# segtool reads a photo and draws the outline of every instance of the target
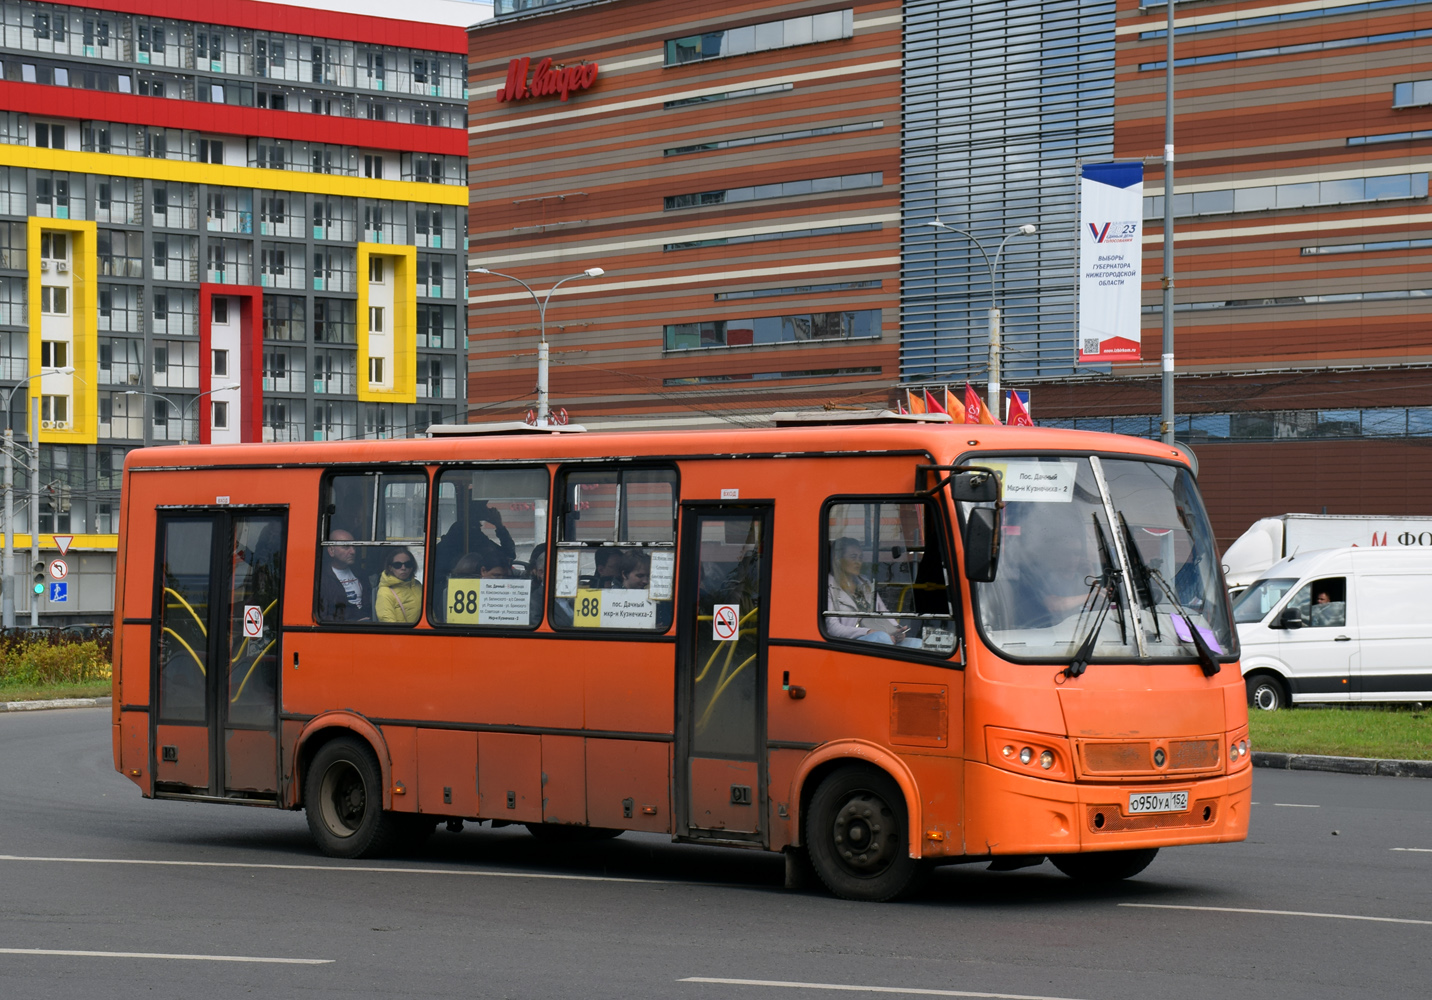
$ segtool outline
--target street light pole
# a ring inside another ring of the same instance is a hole
[[[5,532],[3,561],[0,565],[0,595],[0,623],[6,629],[15,627],[14,580],[14,505],[13,501],[14,441],[11,416],[11,406],[14,392],[34,379],[46,374],[73,374],[74,369],[71,365],[29,375],[10,388],[5,394],[4,465],[4,477],[3,481]],[[36,416],[31,432],[30,447],[32,462],[32,501],[37,492],[38,470],[38,396],[34,404]],[[31,510],[32,553],[38,558],[38,507],[36,503]],[[32,599],[32,625],[38,624],[38,602]]]
[[[187,401],[182,409],[170,397],[153,392],[137,390],[126,390],[121,394],[146,396],[164,400],[180,414],[181,432],[181,446],[190,443],[184,435],[188,409],[195,404],[204,396],[217,392],[241,388],[240,384],[232,384],[214,387],[198,393]]]
[[[1001,420],[1002,409],[1000,404],[1001,356],[1002,352],[999,305],[996,284],[999,261],[1006,244],[1017,235],[1033,235],[1038,229],[1032,224],[1023,224],[1009,231],[1000,243],[992,259],[978,238],[968,231],[949,226],[936,218],[929,226],[938,230],[956,233],[964,236],[979,250],[989,269],[991,304],[988,312],[989,376],[987,391],[988,405],[995,420]]]
[[[606,272],[600,267],[589,268],[579,273],[562,278],[549,289],[544,297],[540,297],[528,283],[518,277],[479,266],[472,269],[475,273],[498,276],[522,285],[532,297],[539,310],[538,376],[537,387],[538,401],[536,419],[536,426],[546,426],[549,418],[549,347],[545,335],[545,312],[553,292],[565,282],[584,277],[592,278],[600,276]]]

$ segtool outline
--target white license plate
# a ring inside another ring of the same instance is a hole
[[[1188,791],[1175,791],[1174,792],[1140,793],[1129,794],[1127,814],[1137,814],[1179,812],[1186,811],[1188,807]]]

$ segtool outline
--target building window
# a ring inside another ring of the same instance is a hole
[[[41,421],[64,422],[68,420],[68,396],[56,395],[42,395],[41,400]]]
[[[61,286],[41,286],[41,312],[50,315],[68,315],[68,288]]]
[[[229,352],[226,350],[214,350],[212,353],[212,374],[215,376],[227,377],[229,373]]]
[[[380,306],[370,307],[370,333],[384,333],[384,308]]]
[[[59,124],[52,124],[37,122],[32,125],[32,129],[35,140],[35,146],[46,148],[62,149],[66,148],[66,126]]]
[[[155,346],[153,350],[154,358],[154,363],[153,367],[156,374],[163,374],[167,373],[168,367],[168,350],[166,346]]]
[[[64,233],[46,231],[42,231],[40,256],[43,260],[58,261],[68,261],[68,235]]]
[[[220,164],[224,163],[224,144],[222,140],[199,139],[198,144],[198,161],[203,163]]]
[[[370,178],[382,179],[384,175],[383,162],[383,156],[365,154],[364,159],[364,177]]]
[[[369,384],[381,384],[383,381],[384,359],[380,357],[371,357],[369,360]]]
[[[68,343],[61,341],[42,340],[41,345],[41,368],[61,368],[68,365]]]
[[[369,276],[370,282],[376,284],[383,284],[385,280],[384,258],[380,256],[374,255],[369,258],[370,271]]]
[[[1219,189],[1174,195],[1173,214],[1180,217],[1280,210],[1420,198],[1427,198],[1429,173],[1414,173],[1344,178],[1337,180],[1313,181]],[[1161,219],[1164,213],[1163,196],[1144,197],[1144,218]]]
[[[706,60],[853,37],[853,8],[750,25],[667,40],[665,47],[665,65],[672,66]]]
[[[746,347],[767,344],[876,337],[880,335],[881,311],[877,309],[846,312],[830,312],[666,325],[665,330],[665,351],[676,351],[709,348]]]
[[[221,296],[217,296],[211,299],[211,317],[212,323],[220,325],[227,325],[229,322],[229,298]]]
[[[215,429],[228,429],[228,423],[229,403],[222,401],[214,401],[212,404],[212,427]]]
[[[735,203],[763,199],[838,192],[848,190],[882,186],[883,173],[875,172],[812,179],[777,182],[769,184],[670,196],[664,197],[664,210],[668,211],[686,208]]]

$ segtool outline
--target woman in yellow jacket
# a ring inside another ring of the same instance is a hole
[[[409,549],[400,546],[390,552],[381,575],[375,598],[375,616],[378,621],[392,623],[415,623],[420,616],[422,601],[422,587],[416,576],[417,563]]]

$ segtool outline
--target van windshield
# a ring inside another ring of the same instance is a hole
[[[1257,581],[1238,597],[1233,607],[1233,616],[1235,624],[1246,624],[1260,622],[1297,583],[1298,578],[1268,578]]]
[[[982,630],[993,646],[1016,658],[1071,658],[1092,635],[1094,659],[1190,658],[1198,654],[1190,631],[1195,628],[1217,656],[1233,652],[1235,641],[1212,533],[1191,474],[1180,466],[1138,460],[1072,456],[981,457],[977,465],[993,468],[1001,476],[1004,509],[1002,548],[996,581],[973,585]]]

